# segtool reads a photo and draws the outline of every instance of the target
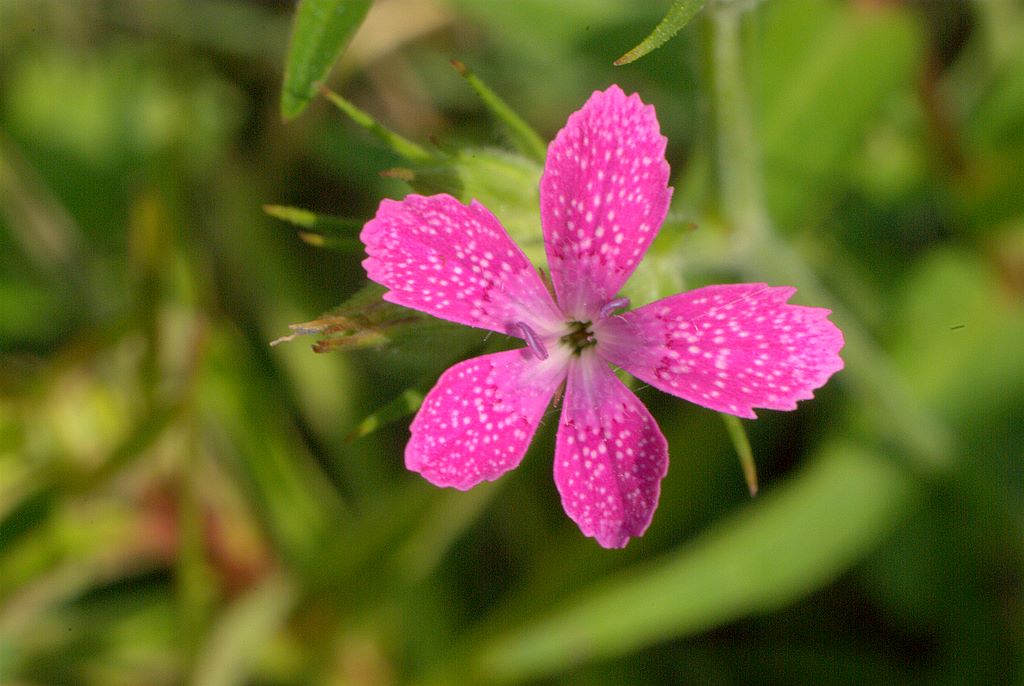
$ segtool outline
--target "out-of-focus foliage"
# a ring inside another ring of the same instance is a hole
[[[29,0],[0,4],[0,684],[445,684],[449,683],[710,684],[1017,683],[1024,668],[1024,454],[1024,10],[1017,1],[780,0],[711,2],[672,40],[632,65],[611,63],[650,32],[673,4],[612,1],[376,0],[327,83],[338,98],[315,97],[304,115],[283,127],[280,98],[296,4],[269,0]],[[652,527],[624,551],[603,551],[564,518],[550,477],[555,420],[546,421],[520,470],[466,493],[435,489],[401,466],[407,419],[447,364],[510,342],[379,303],[359,264],[358,229],[384,197],[440,192],[484,201],[539,264],[538,148],[594,90],[615,81],[657,106],[677,187],[670,218],[629,288],[636,303],[711,281],[758,280],[796,284],[801,303],[831,306],[848,339],[847,368],[799,410],[744,423],[760,472],[761,495],[750,500],[729,433],[712,413],[640,387],[670,441],[672,465]],[[311,25],[308,72],[297,92],[309,96],[357,20],[342,30]],[[723,203],[737,179],[749,205]],[[308,322],[290,342],[270,348],[296,322]],[[740,42],[726,43],[732,16]]]

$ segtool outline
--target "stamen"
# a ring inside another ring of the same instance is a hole
[[[514,325],[518,328],[531,351],[541,360],[547,359],[549,355],[543,342],[533,329],[529,325],[524,322],[518,322]]]
[[[614,313],[618,309],[629,306],[630,302],[629,298],[622,297],[622,298],[613,299],[605,304],[600,311],[600,315],[603,319]]]

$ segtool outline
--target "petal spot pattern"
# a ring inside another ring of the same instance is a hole
[[[653,418],[642,403],[611,371],[596,354],[582,355],[579,362],[570,368],[562,420],[558,430],[554,473],[565,511],[577,524],[584,534],[593,537],[603,546],[609,548],[625,547],[630,538],[642,535],[650,523],[659,498],[660,484],[668,469],[668,445]]]
[[[452,321],[516,336],[522,335],[515,322],[527,321],[540,332],[560,323],[561,316],[533,266],[493,215],[477,201],[467,206],[448,195],[425,196],[409,195],[402,202],[383,200],[374,219],[365,225],[360,236],[369,254],[363,265],[370,279],[391,289],[384,297],[390,302],[409,307]]]
[[[659,389],[711,409],[748,418],[755,418],[754,407],[781,410],[795,410],[797,401],[812,398],[815,390],[844,365],[838,354],[843,345],[843,334],[827,317],[831,312],[827,309],[786,304],[796,289],[791,287],[770,287],[764,284],[737,284],[706,287],[672,296],[608,320],[598,335],[603,344],[600,350],[609,361]]]
[[[527,348],[476,357],[457,364],[447,370],[426,397],[411,426],[412,437],[406,448],[406,468],[420,473],[433,484],[465,490],[485,480],[493,480],[519,464],[556,389],[564,377],[568,355],[553,355],[539,362]]]
[[[579,112],[574,113],[550,145],[540,188],[542,224],[551,276],[563,313],[578,319],[613,298],[637,266],[663,222],[671,196],[669,168],[665,158],[666,139],[661,135],[653,106],[643,104],[636,94],[627,97],[616,85],[594,94]]]
[[[467,206],[449,195],[409,196],[400,202],[385,200],[360,234],[369,255],[363,263],[369,278],[389,289],[384,299],[453,321],[504,333],[525,340],[526,348],[469,359],[448,369],[427,396],[412,423],[405,464],[435,485],[466,489],[516,467],[522,459],[556,389],[567,382],[562,414],[557,433],[554,477],[565,510],[583,532],[605,547],[621,547],[648,528],[668,465],[667,443],[651,414],[607,365],[618,365],[654,387],[712,409],[744,417],[754,417],[754,407],[791,410],[842,367],[843,334],[827,318],[829,310],[786,304],[796,289],[755,284],[712,286],[662,299],[632,311],[617,313],[629,303],[617,293],[644,255],[664,220],[672,192],[663,138],[652,106],[614,86],[595,94],[569,120],[550,145],[540,187],[541,221],[555,298],[494,216],[475,200]]]

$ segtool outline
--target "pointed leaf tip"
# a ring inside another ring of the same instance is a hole
[[[726,427],[731,440],[739,458],[746,483],[751,497],[756,496],[759,489],[757,472],[752,450],[750,443],[740,419],[732,415],[720,413]]]
[[[291,333],[270,342],[272,346],[291,341],[300,336],[314,336],[318,338],[312,345],[313,352],[322,353],[334,350],[384,346],[403,338],[417,336],[421,338],[432,330],[441,330],[449,324],[407,308],[392,304],[382,299],[385,289],[377,284],[369,284],[336,308],[311,321],[288,325]]]
[[[492,89],[485,83],[461,60],[453,59],[449,63],[467,82],[480,98],[485,106],[496,119],[505,127],[511,142],[519,152],[539,162],[543,162],[546,156],[547,145],[531,126],[522,118]]]
[[[429,162],[435,159],[434,155],[419,145],[382,125],[366,112],[360,109],[342,96],[321,84],[319,88],[322,95],[352,121],[382,142],[396,154],[411,162]]]
[[[344,439],[348,442],[352,442],[367,435],[392,422],[412,414],[417,411],[422,404],[425,394],[421,387],[426,384],[420,384],[415,387],[408,388],[371,414],[364,418]]]
[[[345,252],[358,252],[362,250],[362,245],[356,238],[364,222],[354,219],[320,215],[305,209],[295,207],[271,204],[265,204],[262,209],[268,215],[299,227],[298,233],[301,240],[310,245]]]
[[[614,61],[614,66],[621,66],[632,62],[662,46],[685,26],[705,5],[706,0],[676,0],[663,19],[645,39],[621,57]]]

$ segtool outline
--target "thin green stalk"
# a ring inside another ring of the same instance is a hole
[[[523,119],[491,88],[460,60],[452,59],[451,63],[453,67],[467,82],[479,96],[489,111],[505,126],[513,143],[520,153],[542,164],[546,160],[547,144],[527,122]]]
[[[208,619],[210,596],[210,571],[206,560],[203,536],[202,508],[196,474],[200,474],[199,445],[194,424],[190,420],[187,431],[187,445],[179,476],[181,488],[178,499],[180,529],[179,534],[179,553],[176,558],[176,567],[182,646],[189,659],[194,659],[200,650]]]
[[[716,129],[717,164],[722,211],[733,230],[733,238],[739,249],[761,238],[770,231],[768,213],[764,203],[761,179],[760,151],[757,143],[752,110],[743,72],[741,25],[745,4],[720,0],[715,0],[710,7],[712,88]]]
[[[368,114],[341,96],[325,86],[321,86],[320,91],[323,96],[356,124],[384,143],[387,147],[400,156],[409,161],[425,163],[435,161],[435,157],[429,151],[412,141],[388,129],[375,120]]]
[[[726,0],[715,0],[709,7],[710,70],[716,135],[719,193],[722,214],[732,229],[736,262],[744,272],[770,281],[797,285],[805,301],[829,306],[847,341],[842,355],[847,364],[840,377],[876,413],[872,418],[882,432],[903,448],[909,464],[925,473],[932,473],[949,464],[953,451],[953,440],[946,426],[919,403],[889,359],[855,318],[843,309],[795,250],[775,234],[765,201],[761,177],[761,163],[750,99],[743,68],[742,19],[750,4]]]
[[[746,483],[751,496],[756,496],[759,490],[756,464],[750,442],[739,418],[732,415],[722,413],[722,418],[740,461]]]

